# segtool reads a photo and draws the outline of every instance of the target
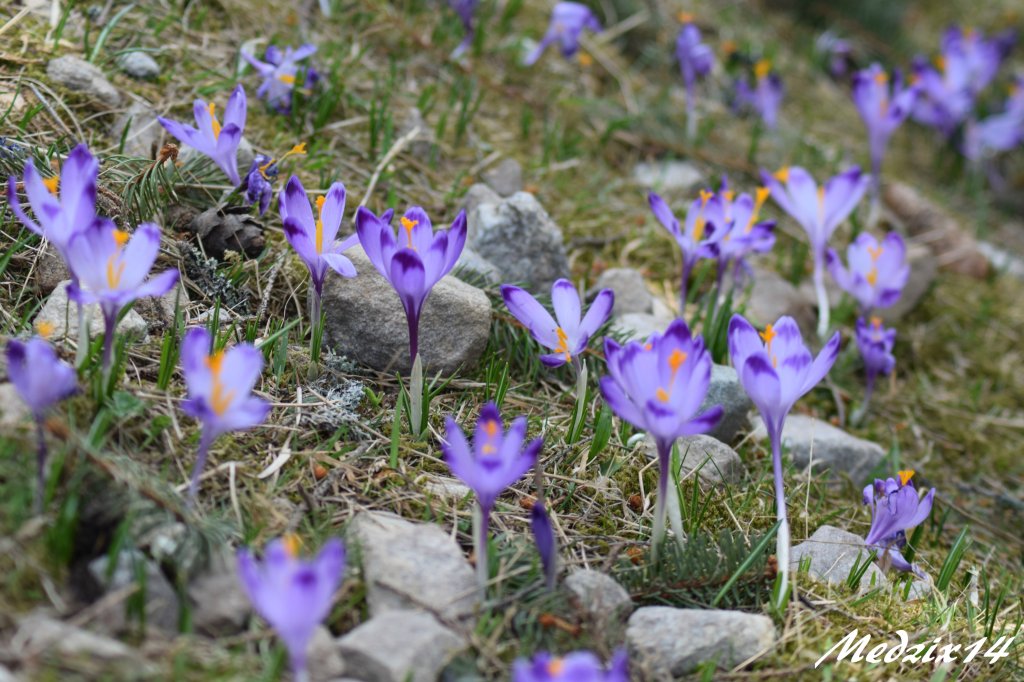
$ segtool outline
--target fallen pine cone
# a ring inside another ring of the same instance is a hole
[[[242,253],[248,258],[255,258],[261,253],[265,245],[264,229],[262,224],[248,213],[248,207],[235,207],[223,209],[210,209],[196,216],[188,226],[189,231],[198,237],[206,254],[219,260],[223,260],[226,251],[234,251]]]

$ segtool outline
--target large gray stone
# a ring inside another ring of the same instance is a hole
[[[788,449],[796,466],[805,468],[812,464],[815,470],[827,470],[846,473],[857,484],[864,481],[883,458],[885,453],[881,446],[869,441],[855,437],[828,423],[810,416],[790,414],[786,419],[781,439],[784,448]],[[760,417],[754,420],[753,438],[767,439],[767,432]]]
[[[649,314],[653,312],[653,296],[648,290],[643,276],[639,271],[632,268],[610,268],[601,274],[587,295],[593,297],[602,289],[611,289],[614,294],[614,304],[612,314],[618,316],[630,313],[638,313]]]
[[[864,543],[864,539],[857,535],[841,529],[826,525],[818,528],[809,539],[791,548],[791,567],[795,571],[806,556],[810,558],[809,574],[818,579],[833,584],[844,584],[858,559],[862,564],[870,554]],[[865,572],[859,583],[859,590],[864,591],[874,586],[887,584],[886,576],[873,562]]]
[[[483,204],[499,204],[502,198],[492,189],[488,185],[481,183],[476,183],[469,188],[464,196],[461,208],[466,212],[469,232],[475,232],[476,228],[476,211],[479,206]]]
[[[57,340],[65,336],[76,341],[78,332],[78,320],[77,303],[69,300],[66,290],[71,281],[67,280],[58,285],[50,294],[33,322],[38,325],[41,321],[52,325],[51,339]],[[148,325],[141,315],[133,309],[123,316],[117,326],[117,333],[144,338],[148,331]],[[104,333],[103,317],[98,304],[91,304],[85,307],[91,336],[95,337]]]
[[[119,143],[124,138],[123,154],[127,156],[149,159],[154,158],[154,153],[159,151],[159,144],[164,132],[163,128],[159,123],[156,111],[146,103],[134,101],[127,110],[119,114],[111,126],[110,133],[111,138]]]
[[[47,243],[45,247],[40,253],[36,262],[33,275],[36,288],[41,295],[48,295],[62,282],[70,279],[70,273],[63,259],[51,243]]]
[[[688,162],[670,160],[660,162],[646,163],[639,163],[634,167],[633,176],[636,183],[644,187],[667,192],[688,192],[696,189],[704,183],[704,177],[700,170]]]
[[[131,669],[134,679],[144,679],[149,667],[136,650],[117,640],[76,627],[39,612],[20,618],[18,629],[10,643],[10,653],[20,660],[30,660],[42,657],[58,663],[67,670],[74,670],[85,679],[98,679],[112,676],[111,666],[123,667],[122,672]]]
[[[376,615],[339,639],[336,644],[345,663],[345,675],[367,682],[436,682],[444,666],[467,646],[464,639],[439,623],[430,615],[419,611],[396,610]]]
[[[460,256],[457,264],[452,272],[456,277],[470,284],[480,283],[486,285],[495,285],[501,283],[501,273],[497,267],[467,246]]]
[[[356,267],[358,275],[350,279],[330,275],[324,286],[323,309],[326,314],[324,345],[376,370],[408,372],[411,368],[406,317],[400,299],[389,282],[377,272],[361,248],[357,247],[345,252]],[[449,275],[435,285],[424,306],[419,326],[419,350],[427,373],[451,374],[460,369],[471,369],[478,361],[486,346],[490,330],[491,308],[489,299],[484,292]]]
[[[247,622],[253,611],[251,603],[242,589],[236,568],[232,566],[219,570],[212,570],[199,575],[188,587],[188,596],[192,606],[191,618],[193,626],[198,633],[213,637],[234,635],[244,630]]]
[[[140,51],[124,52],[116,57],[116,62],[119,68],[130,77],[137,79],[153,79],[160,75],[160,66],[149,54]]]
[[[308,646],[307,655],[309,670],[310,682],[331,682],[342,676],[345,672],[345,664],[336,641],[325,626],[321,625],[316,628]]]
[[[723,409],[722,418],[708,434],[718,440],[728,444],[734,442],[737,436],[748,431],[750,427],[749,412],[752,407],[752,403],[740,383],[735,368],[716,364],[712,366],[711,380],[706,397],[700,408],[703,411],[715,405],[721,405]]]
[[[13,675],[7,667],[0,665],[0,682],[18,682],[18,678]]]
[[[180,611],[177,593],[157,565],[142,553],[136,550],[121,550],[112,566],[108,555],[100,556],[89,563],[88,568],[91,579],[102,594],[109,594],[133,585],[144,591],[145,621],[147,628],[154,628],[167,634],[177,634]],[[123,608],[115,608],[105,612],[105,625],[111,632],[120,633],[130,626]]]
[[[725,483],[739,483],[745,477],[746,472],[739,455],[733,448],[708,435],[698,435],[680,439],[678,444],[681,460],[681,478],[695,469],[699,478],[707,484],[718,485]]]
[[[479,591],[474,572],[465,558],[459,545],[440,527],[432,524],[413,523],[393,514],[384,512],[362,512],[353,519],[347,531],[348,537],[358,545],[367,589],[367,599],[371,616],[396,610],[416,608],[428,610],[447,622],[472,617],[479,603]]]
[[[668,680],[694,671],[703,663],[714,660],[720,668],[730,668],[771,648],[775,641],[775,629],[771,619],[766,616],[735,611],[673,608],[660,606],[639,608],[629,619],[626,636],[630,655],[630,666],[632,679],[653,680]]]
[[[568,594],[570,603],[589,620],[597,625],[598,630],[604,631],[619,621],[623,621],[633,609],[633,603],[629,594],[620,584],[607,574],[592,569],[579,569],[570,573],[561,584]]]
[[[29,419],[32,415],[31,410],[20,397],[13,383],[0,383],[0,429],[7,430]]]
[[[505,158],[495,166],[487,170],[482,175],[482,180],[501,197],[509,196],[523,189],[522,168],[518,161],[510,158]]]
[[[775,272],[761,268],[755,268],[753,286],[746,307],[746,317],[754,325],[760,327],[775,323],[779,317],[786,315],[794,318],[805,336],[814,333],[817,319],[816,304],[808,300],[801,291]]]
[[[120,104],[121,96],[118,90],[107,79],[101,70],[93,64],[74,56],[67,55],[50,60],[47,66],[47,75],[51,81],[69,90],[77,92],[106,106],[115,107]]]
[[[556,279],[569,276],[569,266],[560,228],[554,223],[532,194],[524,192],[518,192],[496,204],[488,203],[479,205],[469,226],[469,244],[476,252],[499,268],[505,281],[519,283],[531,291],[548,291]]]

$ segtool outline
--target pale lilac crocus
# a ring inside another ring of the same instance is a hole
[[[766,253],[773,248],[775,241],[775,220],[760,221],[760,212],[770,193],[767,187],[758,187],[754,196],[744,193],[738,196],[729,188],[727,180],[723,180],[723,184],[717,195],[718,201],[711,205],[708,220],[716,226],[720,225],[721,237],[716,241],[718,264],[718,288],[721,292],[725,274],[731,267],[733,271],[733,286],[740,285],[751,270],[745,259],[752,253]]]
[[[309,682],[307,658],[309,645],[317,629],[330,612],[333,602],[333,596],[339,585],[345,568],[345,548],[339,539],[329,539],[323,546],[318,555],[309,560],[298,557],[298,542],[292,535],[268,543],[262,561],[257,560],[247,548],[240,549],[237,556],[239,576],[243,589],[256,610],[274,629],[287,648],[295,682]]]
[[[926,520],[931,513],[935,490],[931,489],[921,498],[912,481],[914,470],[898,471],[899,478],[875,479],[874,483],[866,486],[863,491],[863,503],[872,509],[872,523],[864,543],[870,548],[881,552],[878,561],[884,569],[890,568],[906,572],[912,572],[919,577],[928,578],[918,566],[907,561],[901,552],[907,542],[906,533]]]
[[[517,658],[512,669],[512,682],[629,682],[628,654],[624,649],[616,651],[607,670],[596,655],[588,651],[577,651],[562,657],[555,657],[546,652],[539,652],[530,660]]]
[[[791,317],[784,316],[760,333],[742,316],[734,315],[730,322],[728,335],[730,355],[742,386],[761,414],[771,445],[777,513],[780,525],[777,534],[777,555],[780,578],[779,605],[783,603],[788,586],[790,537],[783,478],[781,440],[785,419],[795,403],[825,377],[834,363],[839,352],[840,336],[837,331],[814,359],[804,342],[798,326]]]
[[[718,422],[724,411],[719,404],[699,413],[710,384],[712,361],[701,336],[692,336],[685,322],[678,319],[672,322],[663,334],[653,333],[646,342],[632,341],[622,347],[610,337],[605,337],[605,353],[609,375],[601,378],[600,387],[604,399],[615,414],[650,436],[656,444],[659,468],[659,475],[652,544],[652,554],[655,562],[665,529],[666,516],[670,508],[672,526],[679,543],[685,540],[678,504],[665,505],[674,501],[677,495],[668,488],[672,477],[670,466],[672,448],[678,438],[707,432]]]
[[[356,270],[350,259],[343,255],[344,251],[356,245],[360,239],[356,233],[342,240],[338,240],[338,234],[345,210],[346,192],[344,185],[338,182],[332,184],[325,195],[316,196],[317,213],[315,217],[307,193],[298,177],[293,175],[279,195],[279,209],[282,217],[286,239],[309,269],[311,281],[312,326],[319,326],[321,319],[321,305],[324,282],[328,268],[347,279],[356,276]]]
[[[546,583],[549,590],[554,588],[557,570],[557,544],[552,524],[543,500],[538,498],[534,503],[531,509],[531,529],[545,575]]]
[[[296,80],[300,67],[298,63],[313,55],[317,50],[316,45],[305,44],[297,48],[286,47],[283,53],[280,49],[272,45],[267,47],[263,62],[243,50],[242,57],[259,73],[263,80],[256,92],[257,97],[263,99],[279,113],[287,115],[291,112],[293,93],[297,84]]]
[[[876,201],[880,190],[882,164],[887,145],[892,135],[909,116],[917,96],[917,89],[912,86],[904,86],[900,72],[895,72],[891,84],[889,76],[879,64],[874,63],[867,69],[858,72],[853,76],[852,97],[855,105],[868,133],[869,151],[872,172],[873,194]]]
[[[446,417],[446,442],[442,443],[445,460],[453,474],[473,490],[476,496],[479,510],[474,538],[476,550],[477,574],[481,589],[485,589],[489,576],[487,565],[487,541],[490,516],[499,495],[519,479],[535,464],[543,439],[539,437],[524,445],[527,427],[526,417],[516,417],[506,432],[497,405],[488,402],[481,410],[471,446],[459,425],[450,417]]]
[[[196,461],[190,481],[189,492],[189,504],[195,503],[200,478],[210,447],[219,435],[232,431],[249,429],[263,422],[271,408],[266,401],[251,395],[260,375],[263,363],[263,354],[248,343],[239,344],[230,349],[212,352],[212,336],[205,328],[193,328],[187,332],[181,346],[181,364],[188,394],[182,406],[183,411],[201,422],[202,428]]]
[[[829,249],[826,256],[829,273],[838,285],[857,300],[862,315],[868,315],[876,309],[890,307],[898,301],[909,277],[910,267],[906,258],[906,248],[902,238],[897,232],[890,232],[880,242],[870,233],[862,233],[848,246],[847,253],[848,268],[844,266],[834,249]]]
[[[709,74],[714,64],[714,53],[702,40],[701,31],[689,15],[682,15],[684,23],[677,37],[675,49],[676,56],[684,83],[686,94],[687,128],[687,136],[691,141],[694,137],[696,128],[695,92],[697,80],[703,78]]]
[[[1019,76],[1010,87],[1010,94],[1006,101],[1003,111],[986,117],[980,121],[968,120],[964,133],[962,152],[971,161],[977,164],[999,153],[1008,151],[1024,143],[1024,76]]]
[[[480,0],[448,0],[448,4],[457,14],[463,26],[464,32],[464,38],[451,54],[451,59],[456,59],[466,52],[473,42],[475,36],[474,25],[474,16],[479,4]]]
[[[870,185],[871,178],[855,166],[835,176],[819,187],[812,176],[801,167],[784,167],[772,174],[762,170],[762,178],[772,197],[781,208],[800,224],[809,237],[814,264],[813,284],[817,295],[819,312],[818,335],[824,339],[829,329],[830,308],[825,285],[826,256],[828,241],[836,229],[853,211]]]
[[[162,117],[157,118],[165,129],[182,143],[190,146],[211,159],[227,176],[234,187],[241,183],[237,165],[237,152],[243,133],[246,119],[247,103],[245,91],[242,85],[237,85],[226,103],[223,121],[218,120],[216,113],[216,104],[199,99],[194,100],[194,111],[195,127]]]
[[[885,328],[880,317],[870,317],[870,323],[865,321],[863,316],[856,321],[855,339],[864,367],[866,382],[863,403],[851,417],[851,423],[856,424],[862,420],[868,409],[877,377],[891,374],[895,366],[893,351],[897,332],[895,328]]]
[[[419,321],[423,306],[433,286],[454,268],[465,245],[467,233],[465,212],[461,211],[448,229],[434,232],[430,219],[421,207],[410,207],[400,219],[404,234],[398,237],[390,224],[390,212],[380,217],[360,205],[355,218],[358,238],[370,261],[382,276],[391,283],[403,304],[408,322],[410,363],[414,364],[419,352],[418,339]]]
[[[77,391],[77,375],[73,367],[61,360],[45,337],[52,333],[52,326],[42,322],[38,327],[40,335],[25,342],[15,339],[9,340],[6,347],[7,372],[17,394],[29,408],[35,420],[37,437],[37,477],[34,504],[35,513],[42,513],[46,479],[45,473],[47,456],[44,426],[45,417],[48,410]]]
[[[698,261],[703,258],[716,258],[718,254],[718,242],[725,232],[709,221],[709,216],[722,214],[716,204],[722,200],[712,192],[701,189],[698,199],[692,202],[687,212],[685,225],[681,227],[678,220],[665,201],[658,195],[652,192],[647,197],[653,214],[665,229],[673,236],[680,248],[682,255],[681,291],[680,296],[680,315],[685,314],[689,278]]]
[[[526,59],[524,63],[527,67],[534,64],[551,44],[557,43],[564,57],[568,59],[576,55],[580,47],[579,42],[580,36],[585,29],[597,33],[603,30],[601,24],[590,8],[580,3],[574,2],[559,2],[553,7],[550,23],[546,33],[535,49]]]
[[[132,234],[118,229],[110,219],[97,218],[88,226],[75,233],[69,242],[67,253],[69,269],[76,274],[76,279],[68,287],[68,297],[83,305],[98,303],[104,319],[105,330],[103,364],[105,374],[110,372],[116,323],[121,310],[128,304],[140,298],[162,296],[177,284],[179,277],[178,269],[169,269],[149,278],[150,272],[159,253],[161,229],[154,223],[141,223]]]
[[[735,87],[735,104],[737,109],[750,109],[759,115],[765,127],[769,130],[775,130],[778,125],[778,117],[785,91],[781,78],[773,69],[770,60],[760,60],[754,65],[755,83],[752,89],[745,77],[737,81]]]

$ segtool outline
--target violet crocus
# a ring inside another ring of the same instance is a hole
[[[702,43],[701,31],[689,15],[682,15],[684,23],[677,37],[675,49],[676,56],[684,83],[686,94],[687,128],[687,137],[692,141],[695,135],[696,129],[695,91],[697,80],[703,78],[709,74],[714,64],[714,53],[707,45]]]
[[[629,682],[628,654],[624,649],[616,651],[607,670],[596,655],[588,651],[577,651],[562,657],[555,657],[546,652],[538,652],[531,660],[521,659],[516,660],[512,669],[512,682]]]
[[[384,216],[379,217],[361,205],[356,212],[355,222],[359,241],[371,262],[381,275],[392,284],[402,303],[407,317],[409,340],[409,361],[414,364],[419,354],[418,339],[419,321],[423,306],[433,286],[454,268],[465,245],[467,233],[465,211],[460,211],[449,229],[434,232],[431,221],[423,209],[416,206],[409,208],[400,220],[404,235],[398,237]]]
[[[475,518],[474,540],[476,551],[477,574],[481,589],[485,589],[489,576],[487,564],[487,542],[490,516],[499,495],[507,488],[520,479],[536,461],[543,439],[539,437],[524,445],[527,427],[526,416],[516,418],[506,432],[497,405],[488,402],[481,410],[471,446],[459,425],[450,417],[446,417],[446,442],[442,443],[444,457],[453,474],[473,490],[476,495],[479,513]]]
[[[1024,142],[1024,76],[1019,76],[1010,88],[1010,93],[1003,111],[989,116],[979,121],[968,120],[964,133],[962,152],[969,160],[977,164],[994,155],[1011,150]]]
[[[679,222],[665,201],[658,195],[652,192],[648,196],[649,205],[654,215],[662,225],[675,239],[681,250],[683,263],[681,276],[680,315],[685,314],[689,278],[698,261],[703,258],[716,258],[718,254],[718,241],[723,235],[723,230],[709,221],[709,215],[719,215],[723,212],[715,205],[722,200],[711,191],[701,190],[698,198],[692,202],[687,212],[685,224],[681,229]]]
[[[317,215],[313,213],[307,193],[298,177],[293,175],[279,195],[279,207],[287,240],[309,269],[311,281],[310,291],[312,304],[312,325],[316,328],[321,323],[321,306],[323,286],[328,268],[347,279],[356,276],[356,270],[350,259],[343,255],[344,251],[356,245],[360,239],[355,233],[342,240],[338,240],[338,234],[345,210],[346,192],[344,185],[338,182],[332,184],[325,195],[316,197]]]
[[[721,226],[722,237],[716,241],[718,264],[718,288],[721,292],[725,274],[731,267],[733,271],[733,286],[739,285],[751,270],[745,258],[753,253],[766,253],[773,248],[775,241],[775,220],[760,221],[760,212],[770,193],[767,187],[758,187],[754,196],[744,193],[737,196],[728,186],[727,181],[723,181],[723,186],[717,194],[718,201],[710,206],[709,223]]]
[[[239,576],[243,589],[256,610],[275,630],[288,649],[295,682],[309,682],[307,659],[309,645],[317,628],[329,614],[333,603],[333,596],[341,581],[345,566],[345,548],[339,539],[329,539],[323,546],[318,555],[309,560],[298,557],[298,541],[293,535],[270,542],[265,548],[263,561],[257,560],[247,548],[240,549],[237,556]]]
[[[605,353],[609,375],[601,378],[600,388],[606,402],[615,414],[650,436],[656,444],[659,468],[659,476],[652,541],[652,553],[655,563],[665,529],[666,516],[671,509],[671,523],[679,544],[685,541],[677,496],[669,487],[672,476],[670,465],[672,448],[678,438],[707,432],[718,422],[724,411],[719,404],[699,413],[710,384],[712,361],[701,336],[692,336],[685,322],[677,318],[670,324],[664,333],[653,333],[646,342],[632,341],[622,347],[610,337],[605,337]]]
[[[892,135],[911,113],[918,91],[914,86],[904,87],[899,71],[895,72],[891,83],[888,75],[879,64],[875,63],[866,69],[858,72],[853,76],[852,91],[853,101],[867,130],[873,183],[873,201],[877,201],[881,183],[881,170],[886,148]]]
[[[39,335],[25,342],[11,338],[6,345],[7,372],[16,392],[31,411],[36,424],[37,444],[37,476],[34,505],[36,515],[42,512],[46,480],[45,474],[47,454],[44,426],[45,415],[52,406],[68,397],[77,391],[77,375],[73,367],[61,360],[45,337],[52,333],[52,325],[41,322],[38,326]]]
[[[178,269],[168,269],[150,278],[150,272],[158,255],[161,236],[160,228],[154,223],[140,224],[133,234],[117,229],[111,219],[97,218],[88,226],[75,233],[69,242],[67,254],[69,269],[75,273],[77,279],[68,286],[68,297],[83,305],[98,303],[104,319],[105,331],[103,357],[104,372],[108,375],[111,368],[113,344],[117,319],[124,306],[140,298],[164,296],[179,280]]]
[[[531,529],[545,575],[545,579],[548,589],[554,588],[557,571],[557,544],[552,524],[543,500],[537,499],[531,509]]]
[[[768,60],[760,60],[754,65],[755,83],[753,89],[745,77],[737,81],[735,87],[735,104],[737,109],[750,109],[759,115],[765,127],[769,130],[776,130],[778,123],[778,115],[784,97],[785,91],[781,78],[776,72],[772,71],[772,63]]]
[[[848,246],[847,253],[848,269],[844,266],[835,251],[829,248],[826,257],[829,273],[838,285],[857,300],[862,315],[868,315],[876,309],[889,307],[898,301],[909,277],[910,267],[906,258],[906,248],[902,238],[897,232],[890,232],[879,242],[872,234],[862,233]]]
[[[457,14],[463,26],[464,32],[464,38],[451,54],[451,59],[456,59],[466,52],[473,42],[475,36],[474,25],[474,16],[479,4],[480,0],[448,0],[448,4]]]
[[[919,567],[905,560],[902,550],[907,544],[906,533],[927,519],[932,510],[935,488],[930,489],[924,497],[920,497],[912,481],[914,470],[898,471],[899,478],[875,479],[874,483],[866,486],[863,491],[863,504],[871,506],[872,516],[871,527],[864,542],[867,546],[880,552],[878,560],[883,569],[892,568],[899,571],[912,572],[923,579],[928,577]]]
[[[798,167],[784,167],[772,174],[762,170],[762,178],[772,197],[781,208],[800,224],[809,237],[814,264],[813,282],[818,301],[819,315],[817,332],[820,338],[825,338],[829,328],[830,309],[825,284],[826,257],[828,241],[838,226],[851,214],[866,191],[871,181],[870,177],[855,166],[833,177],[820,187],[805,169]]]
[[[541,56],[549,45],[557,42],[564,57],[568,59],[574,57],[579,50],[579,39],[584,29],[597,33],[603,30],[601,24],[590,8],[580,3],[574,2],[559,2],[553,8],[549,26],[546,33],[534,50],[525,60],[524,64],[528,66],[533,65]]]
[[[182,406],[183,411],[201,422],[202,427],[196,462],[191,476],[189,490],[189,504],[194,503],[198,489],[199,478],[204,468],[209,449],[216,438],[227,432],[248,429],[263,422],[271,408],[266,401],[251,395],[263,365],[263,354],[248,343],[239,344],[230,349],[212,352],[212,336],[205,328],[193,328],[187,332],[181,346],[181,364],[188,394]]]
[[[815,40],[815,50],[826,62],[826,68],[830,76],[837,81],[845,79],[850,72],[855,68],[852,44],[847,40],[839,37],[831,31],[825,31]]]
[[[241,84],[233,90],[225,108],[223,123],[216,117],[216,104],[212,102],[208,104],[199,98],[194,101],[194,109],[195,127],[162,117],[157,118],[169,134],[207,156],[225,173],[234,187],[241,183],[237,165],[237,152],[243,133],[246,119],[247,103],[245,91]]]
[[[824,378],[834,363],[839,352],[840,336],[837,331],[814,359],[804,342],[798,326],[791,317],[783,316],[760,333],[742,316],[734,315],[730,322],[728,335],[730,356],[742,386],[760,413],[771,444],[777,514],[779,521],[777,536],[777,555],[780,577],[779,606],[784,602],[788,584],[790,536],[783,480],[781,441],[785,419],[796,402]]]
[[[895,359],[893,352],[896,336],[896,328],[885,328],[880,317],[871,317],[869,323],[861,316],[856,323],[855,341],[864,365],[866,381],[863,403],[851,416],[851,423],[856,424],[862,420],[868,409],[877,377],[891,374],[895,366]]]
[[[297,48],[286,47],[283,53],[280,49],[272,45],[267,47],[263,62],[243,50],[240,55],[260,74],[263,80],[256,92],[257,97],[266,100],[267,104],[279,113],[287,115],[291,112],[293,93],[296,85],[306,85],[296,81],[300,67],[298,63],[313,55],[317,50],[316,45],[305,44]]]

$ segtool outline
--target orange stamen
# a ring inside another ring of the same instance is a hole
[[[675,378],[680,368],[684,364],[688,357],[687,353],[679,349],[674,349],[667,360],[671,371],[669,385],[669,389],[658,388],[656,392],[657,399],[662,402],[669,402]]]
[[[277,77],[279,81],[289,85],[294,85],[296,79],[294,75],[286,74],[282,74]]]
[[[691,13],[682,11],[677,14],[677,20],[681,23],[685,24],[694,22],[695,16]]]
[[[57,195],[60,177],[56,174],[50,177],[42,179],[44,185],[50,193],[56,196]]]
[[[224,414],[230,406],[236,392],[233,390],[225,392],[224,387],[220,379],[224,355],[224,351],[222,350],[207,357],[206,364],[210,370],[212,375],[211,382],[212,383],[210,400],[211,407],[216,415],[220,416]]]
[[[47,339],[54,333],[55,329],[54,325],[48,321],[40,320],[35,323],[36,332],[39,336],[45,339]]]
[[[590,67],[593,63],[593,57],[587,53],[583,52],[579,52],[577,56],[579,62],[582,67]]]
[[[401,219],[401,223],[407,234],[408,244],[408,248],[415,250],[413,243],[413,229],[418,225],[419,221],[406,218],[404,215]]]
[[[323,224],[322,217],[323,207],[325,203],[325,196],[318,196],[316,199],[316,204],[318,211],[318,217],[315,226],[315,247],[318,254],[322,253],[323,241]]]
[[[755,64],[754,70],[755,76],[759,79],[766,77],[771,70],[772,66],[772,62],[766,59],[762,59]]]
[[[759,216],[759,212],[762,208],[766,200],[770,194],[770,189],[766,187],[758,187],[755,194],[755,204],[747,225],[745,231],[747,233],[751,232]]]
[[[295,559],[298,555],[301,544],[301,541],[295,533],[286,533],[282,539],[282,544],[286,552],[291,557]]]
[[[902,470],[898,472],[898,474],[902,485],[906,485],[911,479],[915,473],[915,470]]]
[[[778,170],[772,175],[781,182],[788,182],[790,170],[788,166],[784,166]]]
[[[571,353],[568,347],[568,338],[566,332],[560,327],[555,329],[558,339],[558,343],[555,349],[555,353],[560,353],[564,355],[567,363],[571,360]]]
[[[564,660],[561,658],[555,658],[550,661],[547,665],[547,671],[549,675],[553,676],[557,676],[561,674],[564,668]]]

